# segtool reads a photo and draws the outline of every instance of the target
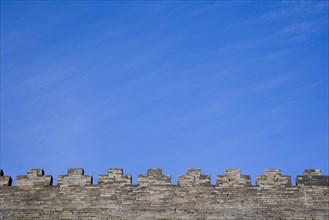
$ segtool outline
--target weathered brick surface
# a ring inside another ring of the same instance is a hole
[[[251,180],[250,176],[246,175],[241,175],[240,169],[226,169],[225,171],[225,175],[218,175],[217,177],[216,184],[225,187],[231,187],[229,186],[239,187],[250,186],[251,184]]]
[[[68,175],[62,175],[58,176],[58,185],[61,186],[80,186],[91,185],[92,183],[92,176],[85,176],[84,174],[84,170],[81,168],[70,168],[72,169],[68,169]]]
[[[281,170],[279,169],[266,169],[264,175],[262,176],[257,176],[256,181],[256,185],[257,185],[263,188],[271,188],[290,187],[291,185],[291,177],[289,176],[282,176],[281,174]]]
[[[52,185],[52,176],[45,176],[44,174],[44,170],[42,169],[29,169],[26,176],[17,176],[16,181],[16,186],[26,186],[43,185]]]
[[[188,169],[186,175],[180,176],[178,178],[178,185],[183,186],[189,186],[206,185],[210,185],[211,181],[210,179],[210,175],[205,175],[201,174],[201,169],[197,169],[193,168],[195,169]]]
[[[110,168],[107,175],[99,175],[98,178],[98,185],[108,185],[115,186],[113,185],[120,186],[131,185],[132,183],[132,176],[130,175],[123,175],[123,169],[117,168]]]
[[[216,185],[210,185],[210,176],[201,174],[201,169],[189,169],[186,175],[179,178],[179,184],[171,185],[170,176],[162,175],[162,169],[149,169],[146,175],[139,175],[139,184],[131,185],[131,175],[124,175],[122,169],[109,169],[108,174],[104,176],[99,185],[91,185],[92,176],[85,176],[82,169],[70,169],[68,175],[62,177],[61,184],[54,186],[43,184],[16,186],[2,185],[0,189],[0,219],[298,219],[329,219],[329,195],[328,176],[321,176],[319,172],[305,172],[297,186],[291,186],[290,177],[281,175],[280,170],[267,170],[264,175],[257,178],[257,186],[249,184],[250,177],[241,175],[239,169],[230,169],[222,176],[218,176]]]
[[[329,176],[321,176],[320,174],[320,170],[305,170],[304,172],[304,176],[297,176],[296,181],[297,185],[311,185],[315,186],[316,185],[324,185],[329,182]]]
[[[139,175],[138,178],[138,183],[140,186],[144,186],[161,185],[171,185],[171,176],[169,175],[162,175],[162,169],[160,168],[151,168],[147,170],[147,175]]]

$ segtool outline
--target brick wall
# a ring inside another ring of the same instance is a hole
[[[296,176],[296,186],[292,186],[290,176],[282,175],[279,169],[266,169],[264,175],[257,176],[255,185],[251,185],[250,176],[241,174],[240,169],[227,169],[224,175],[218,175],[216,179],[216,185],[211,185],[210,176],[202,174],[200,169],[188,169],[186,174],[178,177],[178,184],[171,184],[171,176],[162,174],[162,169],[148,169],[147,174],[138,176],[138,184],[133,185],[131,175],[124,174],[122,169],[109,169],[107,175],[99,175],[98,180],[98,185],[92,185],[93,177],[84,173],[84,169],[68,169],[68,174],[58,176],[58,185],[52,185],[52,176],[47,176],[42,169],[30,169],[25,176],[17,176],[16,181],[16,186],[11,186],[11,177],[5,175],[1,169],[0,174],[0,219],[329,219],[329,176],[322,176],[319,170],[305,170],[304,175]]]

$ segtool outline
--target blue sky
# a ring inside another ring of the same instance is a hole
[[[112,1],[1,1],[1,166],[7,176],[25,175],[28,168],[42,168],[56,179],[58,175],[66,173],[69,167],[81,167],[97,180],[97,175],[106,173],[109,167],[123,167],[125,173],[133,174],[133,181],[149,167],[162,167],[165,174],[171,174],[175,184],[177,175],[184,174],[187,168],[200,168],[214,180],[216,174],[223,174],[225,168],[241,168],[242,173],[252,175],[252,179],[263,173],[265,168],[281,168],[283,174],[295,176],[302,174],[305,168],[318,168],[328,176],[328,1],[190,1],[135,1],[116,2]]]

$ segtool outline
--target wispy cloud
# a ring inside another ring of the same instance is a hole
[[[296,75],[283,75],[285,76],[280,76],[277,78],[273,79],[269,81],[267,81],[257,86],[247,89],[243,91],[240,92],[242,93],[257,92],[266,90],[275,88],[280,86],[290,81],[295,78],[296,78]]]
[[[280,9],[268,11],[263,14],[256,19],[251,20],[251,21],[256,22],[264,22],[277,20],[282,19],[284,19],[288,17],[297,17],[302,16],[303,18],[308,17],[310,17],[327,11],[328,9],[328,2],[321,2],[301,1],[282,1]]]
[[[311,32],[317,29],[317,23],[313,21],[309,21],[311,22],[304,22],[292,24],[285,27],[280,31],[280,34],[286,34],[302,32]]]
[[[180,132],[184,131],[184,135],[190,135],[198,130],[194,125],[204,123],[215,117],[228,117],[230,111],[238,106],[241,101],[245,99],[246,96],[257,95],[254,93],[266,93],[266,91],[280,87],[297,77],[296,75],[282,75],[271,80],[265,81],[255,86],[251,87],[242,88],[239,90],[229,90],[225,92],[220,96],[216,93],[207,95],[212,100],[217,100],[199,104],[185,111],[184,114],[176,114],[168,116],[166,120],[149,130],[149,131],[144,134],[150,136],[160,133],[165,135],[173,132],[174,131]],[[287,111],[286,104],[281,102],[282,106],[273,109],[272,107],[257,113],[260,120],[265,120],[279,117]],[[246,135],[250,138],[255,138],[260,136],[278,133],[284,130],[284,125],[274,125],[277,127],[269,126],[267,130],[262,129],[260,132],[244,134],[242,138]],[[169,88],[167,92],[177,91],[175,89]],[[163,111],[167,111],[164,108]],[[225,126],[224,124],[220,126]]]
[[[327,15],[329,2],[321,2],[299,1],[283,1],[274,9],[268,11],[262,14],[257,17],[252,18],[246,21],[246,23],[252,25],[259,24],[270,24],[272,23],[279,24],[272,33],[268,34],[263,40],[269,40],[275,38],[289,37],[294,40],[304,40],[308,36],[306,35],[328,27]]]

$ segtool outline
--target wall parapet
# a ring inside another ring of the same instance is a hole
[[[291,177],[286,175],[281,175],[281,170],[279,169],[265,169],[264,175],[262,176],[257,176],[256,181],[256,185],[262,188],[273,188],[290,187],[292,186],[291,181]]]
[[[138,176],[138,183],[140,186],[144,186],[165,185],[171,185],[171,176],[169,175],[163,175],[162,173],[162,169],[160,168],[151,168],[147,170],[147,174],[145,175],[143,174]]]
[[[251,186],[251,179],[249,175],[241,175],[241,173],[240,169],[234,169],[230,168],[232,169],[226,169],[225,171],[225,175],[218,175],[216,179],[216,184],[220,186],[227,187],[240,187]]]
[[[196,186],[203,185],[207,186],[211,185],[211,179],[210,175],[207,175],[201,174],[201,169],[197,168],[191,168],[187,170],[186,175],[178,176],[178,185],[181,186]]]
[[[68,175],[62,175],[58,176],[58,185],[61,186],[65,187],[66,186],[85,186],[92,185],[92,180],[93,180],[92,176],[88,175],[84,175],[84,169],[80,168],[69,168],[68,171]]]
[[[297,186],[309,185],[318,186],[328,185],[329,181],[329,176],[322,176],[320,170],[312,169],[306,169],[303,176],[297,176],[296,178],[296,182]]]
[[[47,186],[52,185],[53,180],[52,176],[48,175],[49,176],[45,176],[45,173],[43,169],[30,169],[27,171],[27,175],[23,176],[17,176],[16,181],[16,186]]]
[[[291,187],[315,186],[329,186],[329,176],[322,175],[319,169],[305,169],[304,174],[296,176],[296,185],[293,186],[291,182],[291,176],[286,175],[282,175],[280,169],[265,169],[264,175],[260,175],[256,177],[256,185],[252,185],[250,175],[242,175],[240,169],[232,168],[225,170],[225,174],[216,176],[216,186],[225,188],[228,187],[256,187],[264,189],[275,189]],[[17,176],[16,181],[16,186],[21,187],[31,187],[35,186],[40,187],[49,186],[53,186],[53,177],[50,175],[45,175],[44,169],[29,169],[26,176]],[[80,168],[69,168],[67,175],[59,175],[57,185],[61,187],[76,186],[92,186],[93,182],[93,175],[84,175],[84,169]],[[124,173],[122,168],[109,168],[107,174],[98,176],[98,186],[127,186],[132,185],[132,175]],[[137,186],[145,187],[148,186],[163,186],[176,185],[171,182],[171,175],[163,175],[161,168],[151,168],[147,170],[147,174],[138,175],[138,181]],[[211,175],[202,174],[201,169],[197,168],[189,168],[185,175],[178,176],[177,185],[186,187],[193,186],[214,186],[211,183]],[[1,168],[0,173],[0,186],[7,187],[12,185],[12,177],[4,175],[4,172]]]
[[[132,183],[132,176],[130,175],[123,175],[123,169],[121,168],[109,168],[108,170],[108,174],[106,175],[99,175],[98,178],[98,185],[103,185],[120,186],[131,185]]]

